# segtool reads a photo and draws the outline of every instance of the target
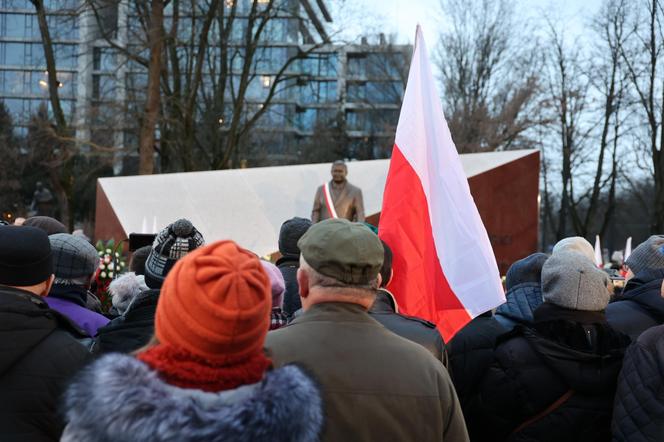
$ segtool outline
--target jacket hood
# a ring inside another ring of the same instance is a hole
[[[636,303],[643,308],[650,314],[660,323],[664,323],[664,299],[661,295],[661,287],[664,276],[664,271],[654,271],[650,272],[642,272],[636,277],[629,281],[622,295],[613,302],[619,302],[623,300],[630,300]]]
[[[511,320],[504,322],[528,323],[532,323],[534,319],[534,310],[538,308],[543,302],[541,284],[529,282],[516,285],[506,292],[506,302],[497,308],[495,314],[496,319],[503,325],[508,325],[503,323],[504,319]]]
[[[55,314],[41,298],[28,292],[7,287],[0,287],[0,355],[0,377],[20,359],[58,328],[58,321]]]
[[[580,393],[593,394],[602,394],[613,389],[622,364],[625,349],[629,343],[629,339],[612,330],[607,326],[595,325],[603,328],[597,332],[607,348],[600,352],[581,351],[543,336],[533,329],[519,326],[524,336],[546,366],[561,376],[570,388]]]
[[[121,440],[128,434],[133,441],[278,441],[317,441],[323,421],[322,401],[316,383],[298,367],[291,365],[268,372],[262,382],[218,393],[209,393],[199,390],[178,388],[165,383],[148,366],[132,357],[118,354],[111,354],[102,357],[81,372],[66,394],[66,418],[69,423],[63,435],[62,441],[82,441],[87,440],[108,441]]]

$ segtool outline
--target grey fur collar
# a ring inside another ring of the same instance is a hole
[[[262,382],[219,393],[207,393],[200,390],[178,388],[165,383],[148,366],[132,357],[118,354],[109,354],[100,358],[81,372],[68,390],[65,398],[67,425],[61,441],[135,442],[156,441],[291,441],[307,442],[318,440],[323,421],[322,401],[319,389],[315,382],[297,366],[289,365],[268,372]]]

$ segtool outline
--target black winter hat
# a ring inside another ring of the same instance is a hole
[[[280,231],[278,244],[280,253],[284,256],[295,258],[299,258],[300,254],[300,250],[297,244],[299,240],[307,231],[312,226],[312,222],[308,219],[297,217],[295,217],[284,222],[281,227]]]
[[[0,284],[12,286],[32,286],[46,281],[53,273],[53,263],[51,249],[48,237],[44,231],[34,227],[16,226],[0,226]]]
[[[545,262],[548,258],[548,255],[541,253],[535,253],[513,263],[508,270],[505,283],[507,291],[519,284],[526,283],[536,283],[541,284],[541,278],[542,268]]]
[[[192,224],[188,219],[179,219],[159,232],[154,241],[152,247],[145,264],[145,281],[148,287],[155,289],[160,288],[167,274],[177,261],[188,253],[205,244],[201,234]]]
[[[49,235],[61,233],[69,233],[66,228],[61,222],[54,218],[46,216],[34,216],[29,218],[24,222],[23,226],[29,226],[38,228],[44,231]]]

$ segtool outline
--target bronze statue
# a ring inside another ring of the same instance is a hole
[[[346,178],[348,172],[346,164],[342,161],[335,161],[332,166],[331,172],[332,176],[332,180],[318,187],[315,197],[311,218],[314,223],[330,218],[344,218],[351,221],[364,222],[365,218],[363,199],[361,189],[349,183]]]
[[[42,182],[36,182],[36,189],[33,195],[33,199],[31,204],[30,209],[34,216],[45,216],[54,217],[54,204],[53,206],[54,197],[49,189],[43,186]]]

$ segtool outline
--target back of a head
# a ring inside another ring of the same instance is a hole
[[[273,264],[269,262],[261,260],[261,264],[267,275],[270,281],[272,301],[272,307],[283,307],[283,303],[285,288],[285,280],[280,270]]]
[[[599,269],[583,255],[572,251],[563,251],[551,255],[544,264],[542,270],[542,287],[544,302],[571,310],[592,311],[603,311],[608,304],[610,296],[608,288],[610,281],[609,276],[603,271]]]
[[[392,271],[393,253],[390,247],[385,241],[381,240],[383,246],[384,252],[384,257],[383,264],[380,271],[381,279],[382,277],[381,287],[386,287],[390,281],[392,275]]]
[[[352,222],[342,219],[328,219],[312,226],[298,243],[305,261],[314,270],[320,274],[333,279],[348,287],[366,287],[376,280],[382,266],[384,258],[384,248],[379,238],[362,224]]]
[[[576,236],[577,237],[570,237],[562,239],[553,247],[552,254],[571,251],[581,254],[593,263],[595,262],[595,253],[593,247],[585,238]]]
[[[53,259],[48,236],[43,230],[34,227],[16,226],[0,226],[0,284],[15,287],[27,287],[40,284],[48,280],[53,273]]]
[[[284,256],[297,259],[300,255],[300,250],[297,244],[300,239],[312,225],[312,222],[308,219],[298,217],[294,217],[284,222],[280,229],[278,245],[280,253]]]
[[[166,227],[158,233],[154,241],[145,264],[145,281],[148,287],[155,289],[160,288],[166,276],[176,262],[190,252],[200,247],[204,244],[204,240],[201,234],[192,224],[188,219],[180,219]]]
[[[25,220],[23,224],[25,226],[35,227],[40,229],[44,231],[47,235],[51,235],[61,233],[68,233],[67,228],[59,221],[51,217],[45,216],[34,216]]]
[[[65,233],[59,233],[48,236],[53,255],[54,267],[54,272],[56,279],[56,283],[76,285],[86,285],[90,278],[96,270],[99,264],[99,258],[98,253],[95,247],[81,237]]]
[[[269,279],[259,259],[252,253],[240,247],[232,241],[220,241],[199,248],[177,262],[163,284],[159,298],[155,321],[155,333],[160,343],[169,345],[218,364],[234,364],[262,354],[264,340],[268,330],[270,313],[272,306]]]
[[[137,249],[133,252],[129,266],[129,271],[133,272],[137,275],[145,275],[145,267],[146,261],[152,249],[152,246],[144,246]]]
[[[635,248],[625,262],[634,275],[638,274],[645,271],[654,271],[664,269],[664,235],[652,235],[645,241]]]
[[[525,258],[524,258],[513,263],[507,271],[505,284],[508,291],[519,284],[528,283],[532,283],[541,284],[541,278],[542,268],[548,257],[548,255],[541,253],[534,253]]]

